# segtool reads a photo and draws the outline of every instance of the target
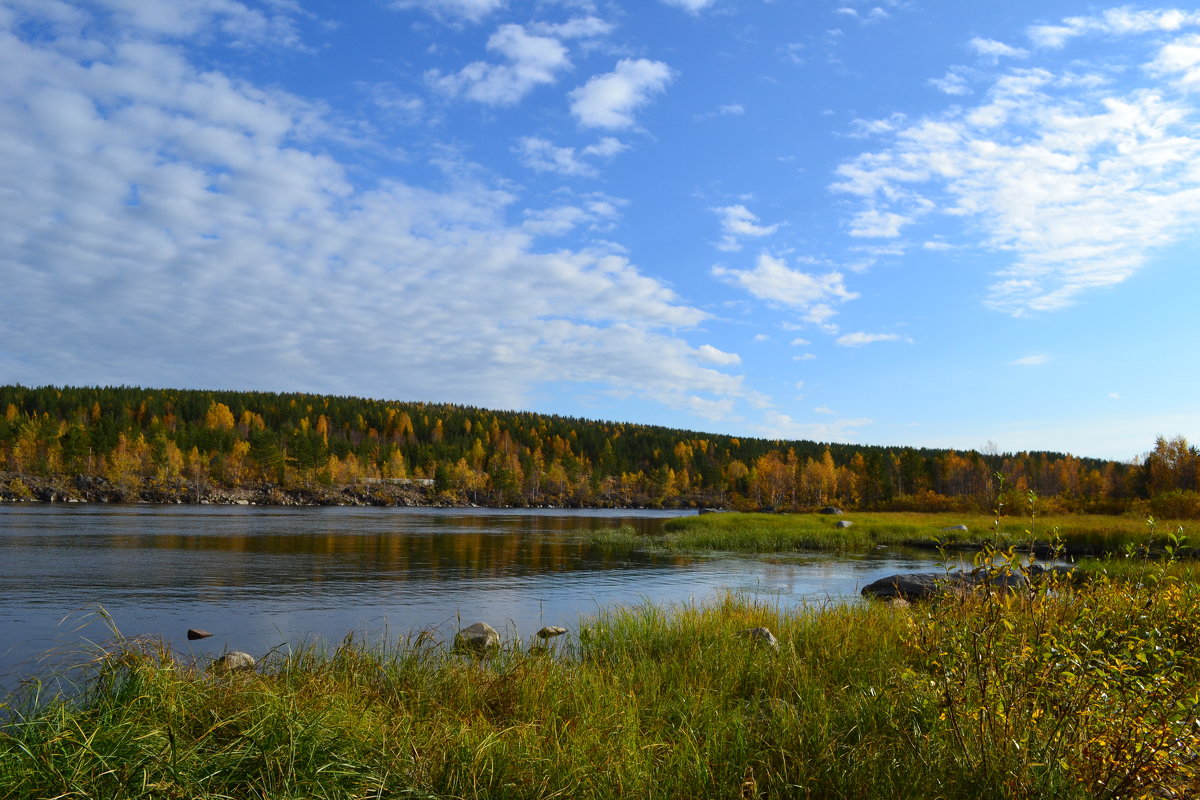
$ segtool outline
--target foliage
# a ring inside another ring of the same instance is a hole
[[[1031,489],[1062,512],[1113,511],[1165,493],[1199,491],[1196,450],[1181,437],[1159,440],[1143,466],[1040,452],[1005,454],[750,439],[649,426],[443,404],[399,402],[319,395],[110,387],[26,387],[0,385],[0,467],[15,475],[57,478],[61,495],[77,475],[103,478],[117,498],[171,501],[200,498],[209,489],[247,486],[293,490],[435,481],[433,495],[441,501],[495,505],[718,506],[752,510],[812,510],[831,503],[858,510],[986,511],[999,500],[991,475],[1005,473],[1009,503]],[[1180,507],[1200,514],[1194,503]]]

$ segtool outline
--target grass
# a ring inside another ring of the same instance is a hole
[[[1159,552],[1170,544],[1170,535],[1178,531],[1186,534],[1197,526],[1194,521],[1160,522],[1149,530],[1145,520],[1099,515],[1069,515],[1031,518],[1001,517],[997,530],[995,517],[986,515],[903,512],[878,512],[837,516],[814,514],[760,514],[724,513],[669,519],[664,525],[665,536],[639,539],[642,544],[672,550],[710,550],[752,552],[780,552],[794,550],[839,550],[866,549],[879,545],[925,548],[978,549],[986,545],[1002,548],[1015,545],[1043,552],[1058,548],[1067,555],[1099,555],[1125,552],[1126,548],[1148,546]],[[624,536],[629,544],[640,541],[631,531]],[[850,528],[835,527],[840,519],[852,522]],[[967,531],[949,530],[956,525],[966,525]]]
[[[175,659],[153,642],[125,641],[97,654],[78,696],[30,705],[11,697],[8,724],[0,730],[0,798],[618,798],[1101,798],[1193,796],[1200,787],[1198,712],[1200,701],[1200,586],[1176,579],[1167,565],[1145,564],[1138,582],[1113,580],[1101,573],[1078,590],[1052,586],[1031,593],[979,592],[926,606],[833,605],[784,610],[731,597],[708,607],[618,609],[584,624],[551,654],[510,644],[491,657],[464,656],[419,636],[388,647],[349,641],[327,652],[311,648],[265,659],[256,672],[221,674]],[[769,627],[780,640],[777,651],[739,634],[756,625]]]

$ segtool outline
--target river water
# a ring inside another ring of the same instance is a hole
[[[768,557],[653,554],[588,544],[586,532],[624,525],[652,533],[669,517],[692,512],[370,508],[289,508],[252,506],[66,505],[0,506],[0,689],[75,657],[81,643],[108,641],[112,624],[123,634],[160,637],[182,656],[210,657],[235,648],[259,656],[277,647],[338,643],[349,633],[375,641],[396,639],[425,629],[447,642],[458,628],[483,619],[511,638],[526,638],[543,625],[560,625],[575,631],[581,619],[619,605],[705,603],[730,592],[785,606],[853,599],[864,584],[894,572],[937,568],[918,555],[881,551],[864,554],[807,553]],[[212,638],[189,642],[187,628],[210,630]]]

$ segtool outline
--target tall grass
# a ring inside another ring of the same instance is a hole
[[[1122,552],[1131,547],[1145,546],[1159,553],[1167,548],[1172,532],[1186,533],[1196,527],[1194,522],[1161,522],[1150,531],[1143,519],[1090,515],[1071,515],[1021,518],[963,514],[955,515],[909,512],[854,513],[841,517],[812,514],[712,514],[671,519],[664,524],[664,536],[642,542],[664,549],[769,552],[810,549],[864,549],[878,545],[927,548],[976,549],[986,546],[1005,548],[1012,545],[1045,553],[1053,550],[1070,555],[1097,555]],[[840,519],[852,522],[851,527],[837,528]],[[953,529],[965,524],[967,531]],[[632,543],[637,537],[627,537]]]
[[[1149,562],[1136,583],[1099,576],[1079,589],[1052,585],[1022,593],[981,590],[922,607],[836,605],[785,610],[731,598],[707,607],[620,609],[591,620],[555,652],[536,651],[514,643],[487,657],[456,654],[421,635],[389,647],[348,640],[332,650],[310,648],[267,658],[254,673],[219,673],[176,659],[154,642],[126,641],[98,654],[82,693],[33,706],[9,698],[10,720],[0,732],[0,798],[367,798],[371,797],[560,798],[1044,798],[1194,796],[1200,789],[1200,588]],[[739,634],[766,625],[779,639],[777,650]]]

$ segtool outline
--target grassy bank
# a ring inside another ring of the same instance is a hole
[[[621,610],[586,624],[552,656],[512,646],[485,658],[457,655],[420,638],[382,649],[347,643],[333,651],[271,656],[253,673],[223,674],[175,661],[156,646],[129,641],[97,657],[81,695],[22,712],[0,734],[0,797],[168,798],[616,798],[1048,798],[1192,796],[1200,789],[1196,712],[1200,688],[1200,588],[1151,565],[1136,585],[1098,577],[1081,590],[1014,594],[982,593],[923,607],[836,606],[784,612],[732,598],[708,608]],[[776,633],[779,649],[749,640],[739,632],[762,624]]]
[[[664,523],[664,536],[640,542],[667,549],[772,552],[811,549],[865,549],[879,545],[926,548],[977,549],[986,545],[1005,548],[1013,545],[1045,551],[1059,546],[1066,554],[1089,555],[1124,553],[1126,549],[1148,546],[1159,552],[1170,544],[1170,536],[1182,529],[1184,536],[1197,527],[1195,521],[1158,521],[1151,529],[1143,519],[1095,515],[1070,515],[1026,518],[1002,517],[997,528],[995,516],[908,512],[850,513],[844,516],[812,514],[755,514],[725,513],[676,518]],[[851,521],[850,527],[837,528],[838,521]],[[637,537],[626,535],[626,543],[637,543]]]

